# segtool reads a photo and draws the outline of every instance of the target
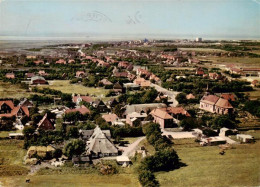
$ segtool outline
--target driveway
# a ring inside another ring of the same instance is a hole
[[[134,142],[131,144],[130,144],[126,147],[120,147],[122,146],[118,147],[124,151],[122,155],[125,156],[129,156],[127,157],[132,156],[133,156],[138,147],[139,143],[143,140],[145,139],[145,137],[141,137],[139,138]]]
[[[156,84],[153,84],[152,82],[151,87],[154,87],[158,92],[162,92],[163,94],[168,95],[169,99],[168,101],[173,103],[169,106],[176,107],[178,105],[178,101],[174,98],[180,93],[175,91],[170,91]]]

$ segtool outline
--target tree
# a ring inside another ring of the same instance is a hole
[[[176,98],[176,99],[179,103],[180,104],[186,104],[187,103],[186,94],[185,93],[181,93],[177,95]]]
[[[180,122],[180,126],[183,127],[184,132],[185,131],[189,131],[195,128],[199,127],[199,126],[198,122],[196,118],[189,117],[184,119]]]
[[[64,155],[65,155],[69,158],[71,159],[73,155],[78,155],[82,154],[85,150],[85,144],[82,140],[74,139],[69,142],[64,146],[63,151]]]
[[[67,130],[66,136],[69,138],[78,138],[79,136],[79,132],[77,127],[69,126],[68,125]]]
[[[147,187],[155,187],[159,186],[159,184],[154,175],[151,171],[147,170],[141,170],[139,173],[139,174],[138,178],[142,186]]]
[[[234,121],[229,117],[231,116],[225,115],[221,115],[223,116],[218,116],[214,118],[212,122],[212,126],[211,127],[215,129],[219,129],[224,127],[232,129],[236,127],[236,125]]]

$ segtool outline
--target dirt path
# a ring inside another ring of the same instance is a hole
[[[141,137],[127,147],[121,147],[124,151],[122,155],[125,156],[132,156],[135,152],[136,151],[138,146],[141,141],[145,139],[145,137]]]

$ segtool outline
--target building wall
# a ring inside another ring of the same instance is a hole
[[[208,111],[212,113],[215,113],[215,106],[214,105],[201,102],[200,103],[200,109],[202,109]]]

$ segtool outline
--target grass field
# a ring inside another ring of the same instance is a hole
[[[16,99],[27,97],[31,94],[28,92],[25,91],[27,90],[22,89],[17,85],[4,82],[0,82],[0,98],[18,98]]]
[[[260,131],[256,131],[247,133],[252,135],[259,140],[255,144],[245,144],[237,145],[232,149],[226,150],[226,154],[222,156],[218,153],[220,149],[217,146],[201,147],[196,143],[195,144],[194,139],[174,140],[175,145],[174,146],[183,163],[187,164],[187,166],[181,168],[173,171],[156,173],[156,176],[162,186],[219,186],[259,186],[260,184],[260,146],[259,137],[260,139]]]
[[[256,58],[242,57],[207,57],[202,60],[209,60],[214,62],[212,63],[221,64],[234,64],[238,65],[242,67],[260,67],[260,58]]]
[[[100,88],[86,87],[79,84],[70,84],[70,81],[68,80],[57,80],[53,81],[49,81],[49,85],[42,85],[38,87],[47,87],[53,89],[62,91],[64,93],[68,93],[72,94],[72,93],[84,95],[88,94],[90,95],[94,95],[97,97],[105,97],[105,96],[109,91],[109,90],[102,88]]]
[[[52,187],[79,187],[84,186],[115,187],[123,186],[130,187],[135,187],[139,186],[139,184],[136,176],[134,176],[131,174],[122,174],[106,176],[99,175],[95,174],[77,175],[72,175],[69,174],[65,175],[36,175],[28,177],[24,176],[19,176],[14,178],[6,177],[2,179],[2,184],[5,186],[13,186],[11,187],[20,186],[29,186]],[[30,178],[31,182],[28,184],[25,183],[26,178]],[[1,181],[0,184],[1,186]]]

